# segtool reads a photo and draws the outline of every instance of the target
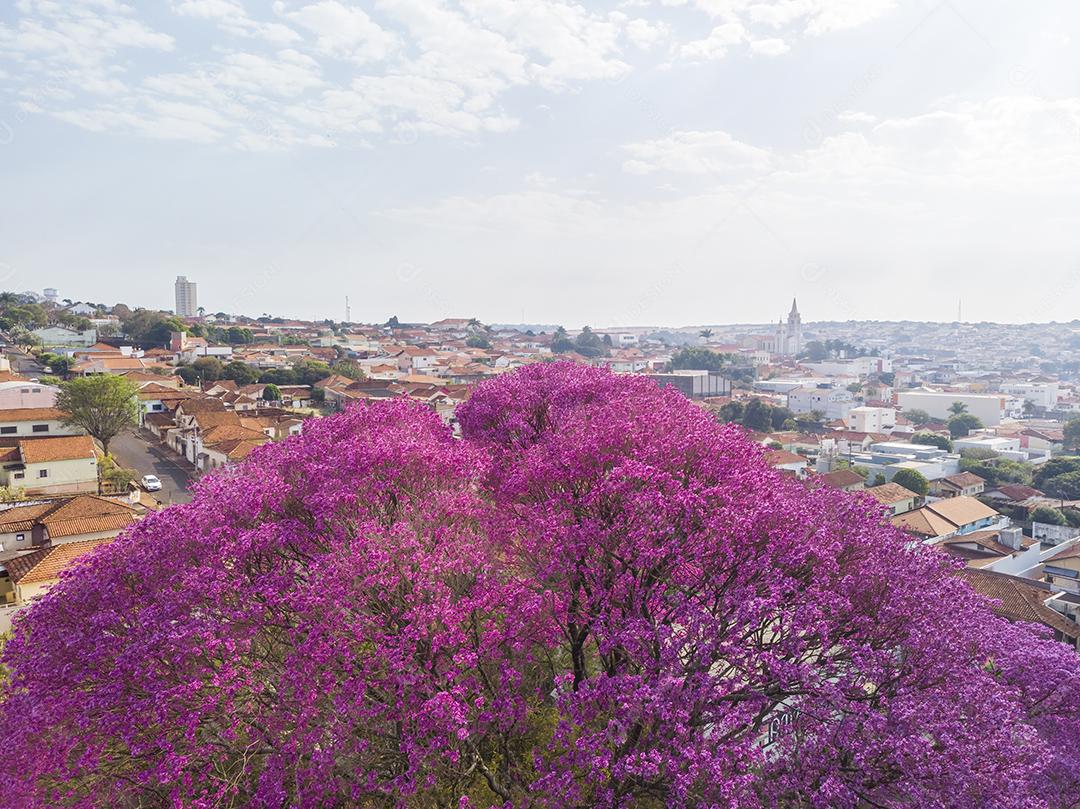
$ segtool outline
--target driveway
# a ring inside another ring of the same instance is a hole
[[[191,499],[188,487],[192,480],[193,467],[183,459],[161,446],[149,443],[137,434],[132,432],[125,432],[110,441],[110,451],[122,466],[135,470],[139,479],[146,474],[155,474],[163,483],[161,491],[150,494],[164,504],[187,502]]]

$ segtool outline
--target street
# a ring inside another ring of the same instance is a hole
[[[150,444],[133,432],[127,432],[119,435],[110,442],[110,450],[121,466],[135,470],[138,479],[147,474],[154,474],[162,481],[162,490],[149,493],[164,504],[188,502],[190,498],[188,487],[191,481],[191,468],[180,458],[162,447]]]

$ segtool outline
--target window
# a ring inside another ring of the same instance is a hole
[[[49,431],[49,424],[36,424],[32,426],[32,431],[36,433],[45,432]]]
[[[33,393],[39,393],[41,392],[41,388],[34,388],[33,391]]]
[[[25,478],[25,472],[21,471],[18,471],[14,473],[13,477],[17,480],[21,480]]]
[[[16,542],[20,543],[24,541],[25,539],[25,534],[23,533],[20,533],[16,534]]]
[[[48,470],[46,469],[41,469],[43,470],[39,470],[38,475],[39,478],[47,478],[48,476]]]
[[[0,428],[0,434],[14,434],[17,430],[17,426],[4,426]]]

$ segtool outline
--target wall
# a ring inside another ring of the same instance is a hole
[[[33,437],[41,437],[63,435],[79,435],[85,432],[82,428],[75,426],[65,426],[60,420],[48,419],[28,421],[5,421],[3,410],[0,410],[0,437],[18,436]],[[34,431],[33,426],[42,424],[48,427],[47,431],[38,432]],[[14,431],[2,429],[14,427]]]
[[[25,383],[6,383],[0,384],[0,410],[23,408],[54,407],[59,388],[46,385],[27,382]]]
[[[96,492],[98,478],[96,458],[83,458],[26,465],[24,479],[16,479],[13,472],[7,474],[10,486],[22,486],[27,494]],[[40,478],[38,472],[43,469],[48,470],[48,477]]]
[[[949,408],[953,403],[958,401],[967,405],[967,412],[977,416],[985,426],[993,426],[999,424],[1002,416],[1003,396],[917,391],[902,391],[897,394],[899,405],[905,409],[920,409],[926,411],[932,417],[945,420],[950,416]]]

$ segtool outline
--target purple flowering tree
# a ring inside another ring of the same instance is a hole
[[[537,364],[481,385],[459,413],[464,440],[455,441],[431,412],[404,401],[361,406],[309,425],[303,436],[259,449],[245,464],[204,479],[193,502],[151,516],[80,566],[20,619],[2,657],[8,671],[0,707],[7,748],[0,762],[0,793],[13,806],[392,806],[1069,807],[1080,801],[1080,657],[1038,630],[997,619],[940,553],[910,548],[869,500],[791,481],[765,467],[759,449],[673,391],[584,366]]]

